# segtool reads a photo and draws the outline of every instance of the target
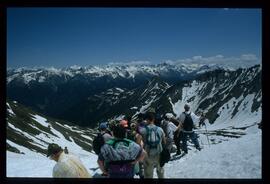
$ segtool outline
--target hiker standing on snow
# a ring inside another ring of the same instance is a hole
[[[190,106],[189,104],[185,104],[184,106],[184,110],[186,110],[180,115],[179,119],[180,123],[177,129],[178,133],[182,128],[183,136],[182,140],[183,142],[183,150],[186,154],[188,153],[187,144],[187,138],[189,137],[191,139],[197,150],[201,150],[197,137],[196,133],[193,130],[194,126],[194,122],[197,122],[201,119],[192,112],[190,110]]]
[[[100,168],[104,175],[108,175],[109,178],[133,178],[135,173],[134,172],[134,167],[137,162],[143,160],[144,157],[146,153],[144,151],[138,144],[133,141],[130,140],[125,138],[125,134],[126,132],[125,128],[121,125],[117,124],[112,127],[112,133],[114,137],[114,138],[106,142],[102,147],[100,153],[98,157],[98,164]],[[107,163],[107,167],[105,170],[105,163]]]
[[[67,147],[64,148],[64,153],[67,154],[69,153]]]
[[[141,129],[141,133],[143,137],[144,145],[145,151],[146,149],[147,154],[144,160],[144,177],[147,178],[153,178],[153,173],[155,166],[157,172],[158,178],[164,178],[164,170],[160,165],[160,153],[163,151],[162,142],[164,146],[166,143],[164,131],[159,127],[154,124],[155,120],[155,116],[154,113],[148,112],[145,116],[147,123],[146,127]]]
[[[177,149],[176,155],[180,155],[181,153],[182,145],[181,141],[182,142],[183,133],[181,127],[179,127],[180,122],[171,114],[168,117],[167,115],[168,120],[174,124],[177,128],[174,132],[173,139]]]
[[[205,124],[207,119],[206,118],[205,113],[202,113],[199,121],[199,128],[202,126],[206,126],[206,124]]]
[[[166,143],[165,147],[169,150],[170,153],[171,151],[173,146],[174,136],[174,132],[176,131],[177,127],[178,126],[174,126],[176,125],[170,121],[170,117],[171,119],[173,115],[172,115],[169,113],[167,113],[166,115],[165,113],[164,120],[161,121],[161,126],[165,134],[166,139]]]
[[[48,157],[52,160],[53,160],[57,162],[53,169],[53,177],[56,178],[91,178],[91,176],[88,172],[84,165],[82,163],[80,159],[76,156],[72,154],[65,154],[63,150],[59,145],[52,143],[53,144],[49,144],[47,151],[47,157]]]

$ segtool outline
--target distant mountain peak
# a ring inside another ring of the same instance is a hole
[[[7,76],[7,81],[8,83],[16,79],[24,81],[26,84],[32,81],[41,82],[45,82],[48,78],[56,76],[63,77],[67,80],[76,76],[77,75],[83,75],[89,78],[98,78],[107,76],[114,79],[119,78],[128,78],[133,79],[136,77],[145,76],[157,76],[164,77],[162,76],[171,77],[178,76],[182,77],[199,74],[212,70],[219,68],[227,68],[222,66],[214,65],[205,65],[193,63],[189,64],[185,63],[173,64],[168,63],[164,62],[166,63],[152,65],[154,64],[124,64],[118,65],[116,64],[112,65],[96,66],[90,66],[84,67],[76,65],[71,66],[66,68],[44,67],[33,67],[31,68],[27,67],[23,67],[15,69],[8,69]]]

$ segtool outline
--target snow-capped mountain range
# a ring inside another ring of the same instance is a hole
[[[126,115],[136,118],[137,114],[145,112],[151,107],[155,108],[158,113],[162,114],[169,112],[179,115],[182,111],[184,102],[191,103],[194,111],[204,111],[212,124],[221,116],[223,109],[230,109],[230,117],[234,118],[237,112],[247,108],[247,104],[252,108],[248,110],[251,114],[256,112],[259,114],[261,106],[261,66],[258,65],[248,68],[234,70],[205,66],[189,66],[190,72],[187,68],[178,74],[179,68],[173,70],[175,65],[164,64],[162,65],[156,65],[157,68],[144,65],[137,67],[133,66],[106,66],[103,72],[98,72],[102,68],[94,67],[87,68],[77,67],[73,67],[66,70],[28,69],[9,70],[7,80],[7,95],[10,100],[15,100],[34,109],[39,112],[47,115],[53,117],[74,122],[82,126],[87,126],[94,127],[97,123],[114,117]],[[137,76],[134,72],[132,76],[127,72],[127,68],[136,68]],[[152,76],[149,72],[139,75],[138,71],[142,72],[142,67],[146,71],[152,71]],[[110,75],[117,70],[121,73],[114,78]],[[24,76],[32,78],[26,84]],[[40,82],[40,76],[45,79]],[[107,67],[108,75],[104,72]],[[97,73],[104,76],[97,77]],[[187,77],[180,77],[180,73]],[[160,73],[155,70],[159,68]]]
[[[261,117],[261,99],[262,95],[261,88],[261,69],[259,65],[251,68],[228,72],[223,70],[215,70],[198,76],[193,80],[182,81],[174,85],[170,85],[158,77],[153,78],[143,85],[132,90],[116,88],[111,88],[101,93],[92,96],[88,96],[87,99],[80,101],[78,106],[75,106],[65,113],[68,118],[72,116],[72,121],[81,118],[90,124],[93,122],[106,121],[107,119],[127,115],[135,119],[139,113],[144,113],[150,108],[154,108],[158,114],[162,115],[166,113],[172,113],[178,117],[182,111],[185,103],[190,103],[194,112],[204,112],[211,123],[217,124],[228,119],[231,124],[240,124],[249,121],[259,121]],[[81,110],[76,110],[79,105]]]
[[[7,74],[8,72],[7,83],[13,82],[11,81],[16,80],[22,80],[26,84],[32,81],[36,81],[41,83],[48,81],[51,77],[55,76],[62,77],[65,81],[75,77],[78,75],[83,75],[92,78],[96,78],[108,76],[114,79],[119,78],[135,78],[139,75],[148,76],[160,76],[165,78],[176,77],[172,75],[178,75],[178,77],[184,77],[193,76],[197,74],[216,69],[221,68],[231,70],[235,70],[232,68],[224,67],[217,65],[213,64],[209,65],[197,64],[177,64],[162,63],[164,64],[148,65],[115,65],[95,66],[91,66],[83,67],[75,65],[67,68],[62,68],[58,69],[53,67],[48,68],[44,67],[36,67],[30,68],[24,67],[16,69],[8,69]]]

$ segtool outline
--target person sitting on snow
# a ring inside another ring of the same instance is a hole
[[[87,170],[78,157],[72,154],[65,154],[62,148],[58,145],[54,143],[52,143],[48,145],[47,153],[47,157],[57,162],[53,169],[53,173],[52,174],[54,178],[91,178],[91,176],[88,172]]]

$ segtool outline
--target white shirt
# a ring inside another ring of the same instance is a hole
[[[91,178],[91,176],[78,157],[74,155],[70,154],[66,154],[63,152],[62,152],[56,165],[54,166],[53,171],[53,177],[56,178]]]
[[[185,117],[185,113],[189,114],[190,113],[191,113],[191,117],[194,123],[194,124],[198,124],[200,120],[200,117],[194,114],[193,112],[189,111],[187,112],[183,113],[185,112],[181,113],[181,114],[178,119],[180,119],[178,120],[182,123],[184,123]]]
[[[168,137],[171,139],[173,139],[174,135],[175,130],[176,132],[177,126],[175,124],[169,121],[166,122],[168,122],[167,129]]]

